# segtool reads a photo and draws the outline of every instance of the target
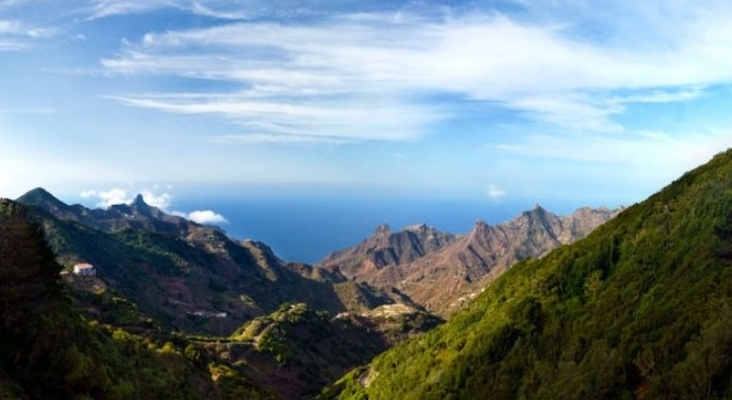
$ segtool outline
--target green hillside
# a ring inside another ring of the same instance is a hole
[[[96,280],[76,280],[71,273],[66,278],[78,307],[93,318],[108,323],[147,330],[153,323],[163,329],[188,333],[226,336],[250,319],[276,311],[284,303],[306,303],[314,309],[327,311],[333,315],[348,311],[364,312],[384,304],[405,303],[416,309],[422,309],[396,290],[383,290],[347,279],[342,275],[303,264],[286,262],[278,258],[266,244],[248,240],[239,242],[230,238],[218,228],[203,226],[147,205],[141,195],[131,204],[120,204],[104,209],[89,209],[79,205],[67,205],[42,188],[36,188],[15,200],[27,208],[28,217],[40,225],[57,261],[70,270],[75,263],[90,262],[97,271]]]
[[[95,224],[104,221],[116,226],[125,221],[111,211],[87,210],[80,206],[67,206],[40,188],[21,198],[30,205],[0,199],[0,235],[5,241],[0,244],[0,297],[13,299],[0,302],[0,311],[10,316],[0,327],[0,350],[9,358],[0,361],[0,388],[9,388],[6,398],[161,398],[274,398],[299,399],[335,381],[349,369],[366,362],[395,343],[433,327],[442,321],[393,293],[375,289],[307,265],[282,263],[265,244],[248,241],[237,244],[216,231],[179,221],[185,232],[204,229],[203,240],[189,240],[164,232],[132,227],[100,231],[77,221],[78,214]],[[67,271],[77,259],[92,262],[100,274],[95,277],[81,277]],[[19,362],[22,352],[51,353],[50,357]],[[163,215],[158,219],[133,218],[137,223],[163,226],[167,217]],[[59,219],[41,206],[76,214],[70,219]],[[222,318],[185,310],[212,310],[228,310]],[[249,335],[226,337],[244,323]],[[312,299],[292,307],[282,300]],[[37,386],[32,385],[41,376],[54,377]],[[118,210],[134,212],[133,208],[119,205]],[[260,314],[279,304],[271,314]],[[82,370],[75,372],[78,357]],[[83,382],[70,384],[69,378]],[[225,333],[210,337],[211,332]],[[96,213],[96,219],[87,216]]]
[[[204,356],[195,347],[180,340],[175,344],[160,338],[142,338],[110,326],[84,320],[74,308],[59,281],[60,265],[56,263],[39,227],[28,219],[26,209],[14,202],[0,199],[0,400],[25,399],[232,399],[236,398],[267,399],[275,397],[254,386],[234,371]]]
[[[732,149],[692,171],[640,204],[634,205],[578,243],[561,248],[542,259],[520,263],[495,282],[465,310],[434,331],[407,342],[377,357],[370,366],[357,369],[323,392],[321,398],[360,399],[613,399],[732,399]]]

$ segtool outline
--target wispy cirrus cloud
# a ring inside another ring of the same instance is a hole
[[[533,159],[551,159],[565,161],[575,161],[587,164],[598,164],[613,165],[635,175],[654,176],[657,180],[659,175],[666,175],[662,181],[672,179],[680,171],[688,170],[704,162],[723,149],[732,147],[732,130],[718,130],[689,132],[682,136],[656,131],[644,131],[621,134],[589,135],[582,134],[562,135],[529,134],[510,145],[501,144],[495,146],[500,151],[517,156],[531,157]]]
[[[22,26],[20,22],[11,20],[0,20],[0,35],[17,34],[22,33],[21,26]]]
[[[197,15],[224,20],[235,20],[248,19],[251,13],[245,10],[256,9],[256,2],[209,0],[192,1],[188,0],[93,0],[86,11],[90,19],[97,19],[115,16],[134,14],[141,14],[165,8],[176,9]]]
[[[103,18],[118,15],[137,14],[167,7],[181,7],[185,2],[173,0],[147,0],[143,1],[135,0],[93,0],[89,6],[87,11],[91,19]]]
[[[525,165],[527,181],[540,169],[548,181],[576,170],[594,176],[603,166],[618,185],[624,176],[677,174],[729,143],[729,85],[732,81],[732,6],[723,0],[618,2],[609,0],[410,1],[406,0],[368,2],[271,0],[0,0],[0,67],[12,82],[1,105],[3,186],[16,192],[28,182],[65,182],[75,194],[82,188],[133,181],[212,182],[339,185],[356,182],[390,182],[395,187],[424,178],[431,185],[449,187],[457,174],[465,175],[465,186],[484,196],[491,182],[515,197],[523,190],[510,182],[515,172]],[[474,172],[475,167],[498,159],[511,167]],[[179,163],[179,154],[191,154],[192,163]],[[383,166],[381,173],[371,172],[376,161]],[[16,154],[33,154],[31,163]],[[28,144],[13,148],[7,140]],[[573,177],[564,187],[580,184]],[[22,58],[8,50],[23,50]],[[334,151],[328,146],[348,144]]]
[[[174,94],[158,95],[142,95],[126,97],[109,97],[132,106],[182,114],[217,115],[239,123],[247,135],[221,136],[217,138],[232,142],[234,137],[239,142],[273,141],[274,136],[280,136],[279,143],[311,143],[317,140],[327,143],[338,141],[387,140],[412,140],[421,136],[426,126],[443,117],[443,112],[427,105],[411,104],[388,99],[328,98],[303,99],[293,100],[276,96],[261,96],[261,94],[241,93],[237,94],[217,94],[190,96]]]
[[[28,35],[24,32],[22,23],[20,21],[12,20],[0,20],[0,51],[19,50],[28,47]]]
[[[573,27],[553,21],[520,21],[502,13],[477,11],[455,15],[448,13],[439,18],[406,13],[344,14],[304,21],[231,23],[208,28],[149,33],[138,42],[125,44],[118,55],[101,60],[104,68],[113,73],[126,74],[168,75],[227,83],[233,91],[220,93],[199,93],[195,96],[172,93],[138,94],[111,97],[129,105],[175,113],[216,115],[242,122],[253,122],[279,128],[268,131],[246,132],[270,135],[286,135],[281,129],[292,129],[294,135],[335,137],[350,140],[410,140],[427,134],[432,124],[454,116],[452,109],[439,102],[439,96],[447,95],[485,104],[485,108],[501,108],[518,111],[526,118],[569,129],[606,132],[624,129],[615,119],[632,103],[689,101],[703,94],[706,86],[732,82],[732,38],[732,30],[721,24],[719,13],[732,17],[729,6],[715,12],[690,8],[689,21],[680,21],[684,35],[668,35],[660,38],[664,45],[640,53],[633,43],[618,44],[610,40],[593,42],[574,35]]]
[[[25,49],[31,46],[33,40],[44,39],[50,38],[58,34],[59,30],[58,28],[37,23],[33,21],[13,20],[4,20],[0,19],[0,51],[20,50]]]

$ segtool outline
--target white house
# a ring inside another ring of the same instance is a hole
[[[96,275],[96,271],[93,265],[92,265],[88,263],[82,263],[74,265],[73,269],[73,273],[76,275],[83,276],[94,276]]]

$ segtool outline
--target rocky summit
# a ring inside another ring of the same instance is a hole
[[[522,213],[510,221],[492,227],[479,219],[471,231],[464,235],[454,236],[423,225],[410,226],[394,234],[388,227],[382,226],[369,238],[355,247],[331,254],[317,265],[332,271],[338,271],[349,278],[378,287],[394,287],[431,311],[446,316],[458,309],[477,294],[484,286],[507,270],[515,262],[529,258],[538,258],[558,247],[572,242],[585,236],[598,226],[617,215],[620,209],[611,210],[607,208],[580,208],[569,216],[561,217],[549,212],[537,205],[533,209]]]

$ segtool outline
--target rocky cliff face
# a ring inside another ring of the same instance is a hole
[[[413,234],[414,230],[406,229],[398,234],[388,233],[382,228],[360,245],[330,256],[320,264],[332,270],[347,270],[344,275],[377,287],[394,287],[407,295],[414,301],[443,316],[449,315],[474,296],[487,284],[520,260],[541,257],[557,247],[572,242],[585,236],[595,228],[617,214],[620,210],[581,208],[569,216],[561,217],[549,212],[537,205],[532,210],[524,212],[511,221],[493,226],[478,220],[471,232],[457,237],[425,227],[419,230],[425,235],[415,235],[419,243],[427,242],[429,237],[441,239],[430,241],[434,245],[421,253],[413,252],[414,242],[396,241],[396,237]],[[372,255],[384,253],[393,254],[412,254],[411,258],[405,257],[381,264],[379,268],[370,268],[377,258]],[[401,249],[400,244],[408,246]]]
[[[423,224],[408,227],[398,232],[393,232],[388,225],[382,225],[377,228],[372,236],[357,246],[332,253],[317,265],[331,271],[337,271],[350,279],[363,277],[388,267],[410,263],[429,254],[433,253],[455,242],[456,237],[451,234],[439,231]]]

